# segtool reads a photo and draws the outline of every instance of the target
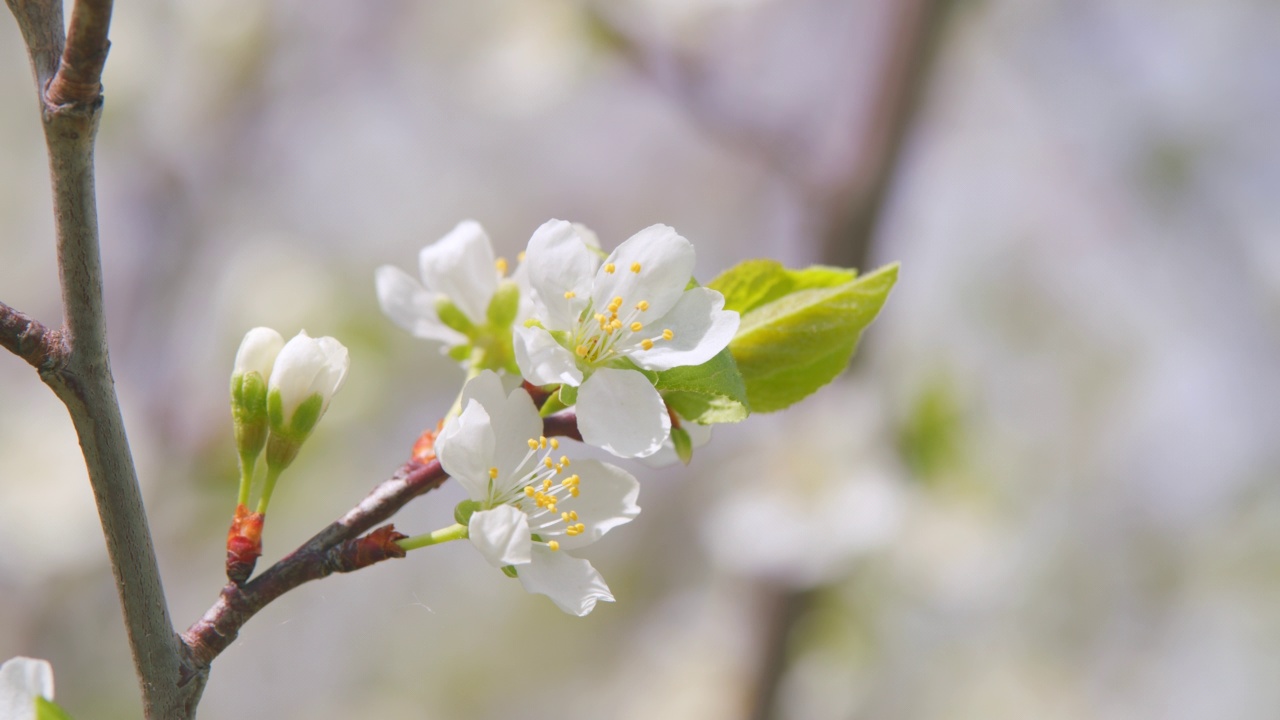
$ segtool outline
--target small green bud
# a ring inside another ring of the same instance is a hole
[[[487,320],[492,327],[498,330],[508,330],[514,321],[518,312],[519,306],[520,292],[517,284],[509,280],[505,280],[500,283],[491,300],[487,309]]]
[[[294,461],[303,441],[273,432],[268,437],[266,448],[266,461],[268,470],[282,471]]]
[[[515,566],[508,565],[501,568],[503,573],[509,577],[514,578],[518,578],[517,569]]]

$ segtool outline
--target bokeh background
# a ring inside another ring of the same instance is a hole
[[[379,264],[415,268],[417,250],[466,218],[479,219],[508,258],[551,216],[587,223],[609,248],[651,222],[668,222],[697,244],[700,279],[751,256],[872,267],[900,259],[902,279],[847,376],[792,410],[720,429],[688,468],[628,467],[642,478],[642,516],[589,550],[619,600],[580,620],[521,590],[461,542],[302,587],[261,612],[213,667],[201,718],[619,718],[980,719],[1275,718],[1280,702],[1280,3],[1266,0],[678,0],[572,1],[133,0],[116,4],[97,161],[111,354],[175,622],[185,628],[217,597],[236,477],[226,397],[229,366],[242,333],[256,324],[337,336],[352,349],[350,380],[273,499],[264,562],[278,558],[352,505],[403,461],[414,438],[448,409],[462,372],[380,315],[371,277]],[[60,701],[77,718],[137,718],[141,706],[79,449],[64,409],[22,361],[0,355],[0,657],[26,653],[53,661]],[[45,157],[27,63],[14,22],[0,16],[0,299],[51,324],[60,317]],[[413,503],[396,522],[418,533],[447,524],[460,491],[449,487]]]

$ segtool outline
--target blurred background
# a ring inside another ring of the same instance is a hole
[[[305,586],[267,607],[214,664],[201,718],[623,718],[978,719],[1274,718],[1280,705],[1280,90],[1280,4],[1267,0],[622,0],[477,0],[461,3],[211,0],[117,2],[97,158],[111,354],[175,622],[184,629],[216,599],[236,481],[226,382],[241,334],[255,325],[338,336],[353,352],[348,384],[274,496],[263,563],[277,559],[358,501],[404,461],[416,436],[448,410],[462,371],[380,315],[372,284],[377,265],[415,269],[417,251],[467,217],[479,220],[508,258],[551,216],[586,223],[608,249],[653,222],[669,223],[696,244],[700,280],[748,257],[872,267],[900,259],[901,280],[846,377],[791,410],[720,428],[687,468],[627,467],[642,478],[641,517],[587,551],[619,600],[577,620],[493,570],[462,542]],[[64,408],[20,359],[0,355],[0,658],[24,653],[53,661],[60,702],[77,718],[137,718],[141,710],[115,592],[77,444]],[[50,324],[60,318],[46,162],[26,56],[9,14],[0,19],[0,299]],[[445,526],[462,492],[449,486],[414,502],[395,521],[410,534]]]

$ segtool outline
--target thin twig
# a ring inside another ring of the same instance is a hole
[[[0,301],[0,346],[20,357],[39,371],[43,375],[55,372],[66,361],[67,349],[60,331],[49,328]]]
[[[70,37],[64,41],[61,0],[7,0],[27,44],[39,99],[50,162],[59,271],[64,307],[64,328],[56,337],[62,347],[58,364],[40,375],[68,408],[82,449],[122,607],[126,631],[140,683],[145,716],[151,720],[193,718],[196,699],[177,686],[182,644],[172,629],[138,481],[114,387],[107,349],[94,179],[94,142],[101,112],[100,77],[107,50],[111,0],[75,0]],[[52,343],[49,331],[35,331],[32,321],[11,311],[10,319],[17,337],[30,338],[34,331]],[[4,345],[31,361],[20,343]],[[44,351],[54,356],[51,344]]]

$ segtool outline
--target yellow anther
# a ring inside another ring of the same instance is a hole
[[[571,290],[564,292],[563,297],[566,299],[571,299],[576,297],[576,293]]]
[[[643,300],[638,302],[635,306],[636,309],[640,311],[647,311],[650,305],[648,301]]]
[[[566,521],[568,520],[572,520],[576,522],[578,519],[578,514],[574,511],[570,511],[564,514],[568,517],[566,517]]]
[[[544,457],[543,463],[548,469],[553,468],[554,464],[550,457]]]
[[[624,300],[619,296],[615,296],[611,301],[608,306],[611,312],[615,313],[621,306]]]
[[[589,348],[585,345],[579,344],[575,349],[575,354],[579,357],[586,357],[589,352]]]
[[[639,332],[643,327],[642,323],[638,322],[632,322],[629,329],[633,332]]]
[[[622,327],[622,322],[614,316],[610,323],[610,329],[616,331]]]
[[[567,456],[562,456],[560,459],[560,466],[567,466],[571,463]]]
[[[491,479],[496,479],[499,473],[498,468],[496,467],[491,467],[489,470],[489,475]]]
[[[638,262],[633,262],[630,268],[633,273],[639,273],[641,270],[641,264]]]
[[[571,526],[565,529],[566,534],[570,536],[576,536],[582,532],[575,526]]]
[[[674,335],[673,331],[670,329],[664,329],[662,333],[662,338],[669,341],[669,340],[673,339]]]
[[[598,322],[604,322],[606,319],[606,315],[599,313],[594,314],[594,319]]]
[[[550,479],[544,479],[542,484],[542,488],[544,492],[551,489],[552,483]]]
[[[613,274],[616,270],[616,265],[612,263],[609,263],[604,266],[605,273],[609,274]]]
[[[517,258],[518,262],[522,262],[524,261],[526,256],[526,252],[525,251],[521,251],[517,254]]]
[[[559,441],[555,438],[550,438],[549,442],[552,449],[559,449]]]
[[[545,449],[548,443],[548,439],[544,436],[540,436],[538,440],[538,444],[540,448]]]
[[[506,275],[508,268],[508,261],[504,258],[500,257],[495,260],[495,266],[498,274],[501,278]]]
[[[524,493],[526,496],[531,498],[535,496],[535,489],[531,486],[525,486],[524,489]]]
[[[547,543],[548,547],[551,551],[558,551],[560,546],[558,541],[552,540]]]
[[[570,488],[570,495],[575,498],[579,497],[580,492],[578,487],[576,485]]]
[[[653,348],[654,344],[652,340],[647,338],[642,340],[641,345],[644,350],[649,350]]]
[[[572,519],[569,512],[562,512],[561,517],[562,521],[568,523]]]
[[[538,449],[538,441],[534,439],[530,438],[527,442],[528,446],[532,451]]]

